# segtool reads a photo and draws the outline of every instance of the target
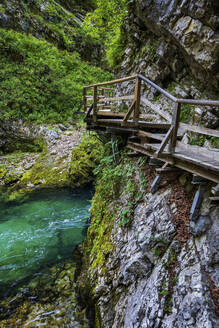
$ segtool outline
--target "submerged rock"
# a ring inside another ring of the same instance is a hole
[[[12,327],[16,328],[23,327],[37,327],[42,326],[58,328],[62,326],[68,328],[76,327],[79,328],[90,328],[90,323],[86,313],[86,309],[78,301],[77,287],[75,283],[75,272],[80,264],[73,261],[56,265],[52,267],[40,277],[33,278],[26,287],[22,287],[19,293],[12,297],[0,302],[0,317],[6,317],[0,321],[1,328]]]

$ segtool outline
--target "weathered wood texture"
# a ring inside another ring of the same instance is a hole
[[[180,139],[185,132],[189,131],[196,134],[219,138],[219,131],[207,128],[201,126],[191,125],[180,122],[180,118],[181,104],[219,106],[219,101],[215,100],[203,100],[185,99],[177,98],[148,79],[141,74],[137,74],[132,76],[110,81],[95,84],[84,87],[83,92],[83,97],[84,111],[87,112],[85,119],[89,130],[98,130],[131,136],[126,146],[134,151],[133,156],[141,154],[156,158],[166,163],[200,176],[206,179],[219,183],[219,149],[208,149],[199,146],[184,144]],[[145,97],[141,95],[141,91],[143,82],[155,89],[172,102],[169,110],[163,109],[161,105],[154,104]],[[129,81],[135,81],[135,91],[134,95],[113,96],[114,87],[107,87]],[[127,112],[114,112],[116,108],[113,102],[117,102],[120,104],[124,101],[127,108]],[[141,113],[141,105],[146,106],[149,110],[149,114]],[[169,168],[158,171],[167,173],[168,172],[175,171]],[[93,96],[90,94],[93,90]]]

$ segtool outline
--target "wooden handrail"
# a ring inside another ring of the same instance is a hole
[[[127,77],[114,80],[110,81],[103,82],[99,83],[86,86],[85,87],[85,88],[89,88],[101,86],[114,84],[121,83],[126,81],[135,80],[138,75],[137,74],[132,76]]]
[[[102,103],[106,102],[121,101],[133,100],[133,101],[122,121],[121,125],[124,126],[127,124],[127,121],[133,111],[135,112],[132,118],[134,124],[138,125],[138,121],[140,113],[140,105],[141,101],[146,105],[152,108],[156,112],[170,122],[170,117],[169,113],[164,113],[161,109],[157,108],[144,97],[141,97],[141,87],[142,81],[154,88],[167,98],[171,100],[175,104],[173,111],[170,133],[167,138],[169,142],[169,149],[170,153],[174,153],[177,141],[178,129],[190,130],[194,132],[209,135],[218,136],[218,131],[212,133],[213,130],[201,127],[188,125],[189,124],[180,123],[180,117],[181,105],[185,104],[196,105],[219,106],[219,101],[215,100],[210,100],[198,99],[200,100],[178,98],[174,96],[141,74],[136,74],[134,75],[109,81],[94,84],[90,85],[84,87],[83,92],[83,96],[84,110],[86,111],[88,107],[87,102],[93,100],[93,118],[94,122],[97,122],[98,108],[100,108]],[[104,92],[113,91],[113,88],[105,87],[110,85],[136,80],[135,90],[135,94],[126,96],[126,95],[118,97],[111,97],[105,95]],[[91,89],[89,88],[93,88],[93,96],[87,95],[87,89]],[[163,147],[159,150],[158,155],[162,152]],[[101,93],[101,95],[97,95],[98,89]]]

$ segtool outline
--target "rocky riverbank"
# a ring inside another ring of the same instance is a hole
[[[88,137],[81,126],[64,125],[62,124],[51,126],[26,126],[21,122],[14,123],[11,125],[5,125],[9,128],[4,128],[4,136],[2,139],[2,149],[4,152],[12,150],[0,156],[0,186],[2,189],[1,197],[11,201],[21,199],[29,193],[44,188],[79,187],[92,181],[93,177],[92,169],[95,165],[95,161],[97,161],[98,153],[101,149],[100,143],[96,137]],[[9,133],[11,138],[6,138]],[[27,147],[26,152],[24,145]],[[88,156],[86,152],[90,152]]]

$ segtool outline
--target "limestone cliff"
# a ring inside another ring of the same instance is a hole
[[[121,159],[119,166],[111,163],[100,173],[91,211],[91,223],[84,249],[84,266],[80,280],[82,295],[86,295],[88,290],[95,308],[95,328],[192,328],[218,327],[218,278],[218,226],[219,210],[218,206],[210,206],[209,197],[210,184],[207,189],[201,211],[201,217],[208,218],[197,220],[195,231],[190,228],[190,211],[195,189],[190,183],[192,176],[183,174],[170,180],[154,195],[148,191],[155,172],[145,163],[143,158],[133,161]],[[160,0],[150,1],[137,0],[130,3],[129,16],[124,24],[124,32],[127,46],[119,72],[119,76],[127,76],[136,72],[142,74],[177,96],[184,98],[217,98],[219,87],[218,63],[219,57],[218,29],[219,25],[218,6],[215,1]],[[219,128],[219,108],[199,107],[191,107],[183,109],[182,119],[186,122],[200,123],[206,126]],[[162,105],[171,114],[171,105],[153,89],[144,87],[142,91],[149,99]],[[124,82],[117,93],[131,94],[134,86],[129,82]],[[104,165],[109,164],[108,156]]]
[[[119,75],[123,76],[127,76],[135,72],[140,73],[147,77],[176,96],[183,98],[196,98],[194,99],[206,98],[217,99],[219,88],[219,36],[218,32],[219,26],[219,9],[218,4],[214,1],[209,0],[193,1],[180,0],[148,1],[138,0],[131,3],[129,7],[129,15],[124,24],[124,33],[126,40],[126,48],[124,52],[123,60],[119,69]],[[200,107],[198,108],[188,108],[191,112],[190,116],[196,120],[207,126],[215,128],[219,127],[219,108]],[[150,99],[156,100],[160,96],[154,89],[145,87],[143,91]],[[127,91],[128,82],[122,86]],[[162,101],[162,97],[158,100]]]
[[[84,268],[80,281],[82,295],[87,296],[87,290],[95,305],[96,316],[95,327],[114,328],[182,328],[193,327],[197,328],[218,327],[218,318],[216,314],[218,309],[218,231],[219,207],[209,207],[208,194],[203,204],[201,214],[208,217],[206,222],[196,221],[197,232],[191,235],[189,216],[194,190],[189,182],[192,177],[182,174],[166,181],[160,190],[154,196],[148,192],[152,180],[154,176],[153,170],[145,163],[145,159],[131,160],[124,157],[116,168],[105,169],[98,183],[91,210],[92,221],[84,248]]]

